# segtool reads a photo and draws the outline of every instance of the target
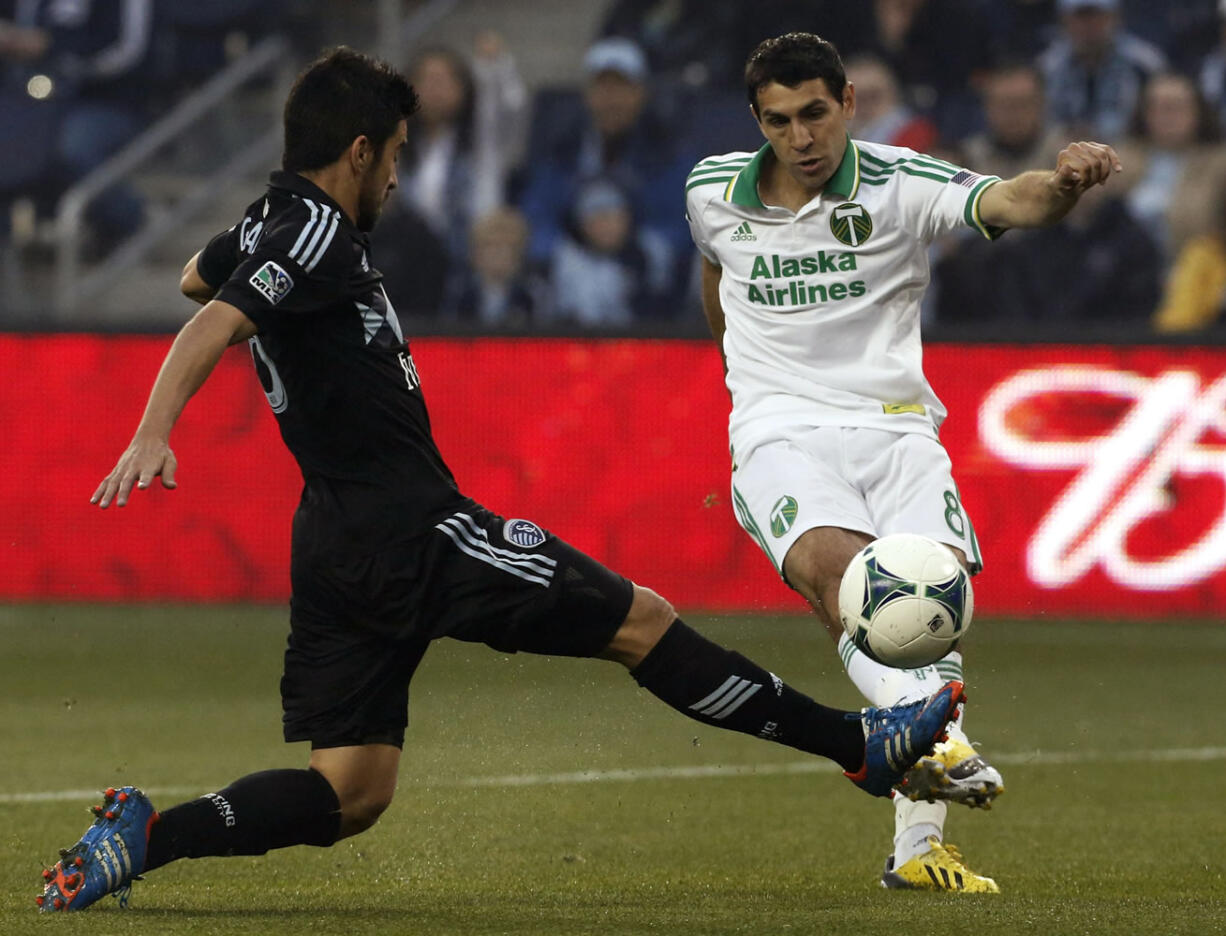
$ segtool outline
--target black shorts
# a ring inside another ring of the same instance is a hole
[[[380,743],[402,746],[407,720],[409,682],[430,641],[442,637],[481,642],[501,651],[591,657],[604,650],[626,617],[632,600],[632,583],[528,520],[506,520],[472,502],[420,535],[365,555],[340,555],[325,545],[302,542],[296,531],[292,569],[291,628],[281,686],[285,740],[310,740],[315,748]]]

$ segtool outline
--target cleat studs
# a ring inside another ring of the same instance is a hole
[[[104,797],[108,800],[114,798],[116,794],[116,790],[112,787],[108,787],[104,792]]]
[[[96,805],[91,808],[92,813],[96,816],[100,816],[103,812],[103,807]]]
[[[123,803],[127,801],[129,795],[125,792],[120,792],[117,797],[118,802]]]
[[[61,898],[57,897],[53,900],[53,905],[56,910],[61,910],[64,906],[64,902]]]
[[[78,868],[83,867],[84,863],[83,857],[79,856],[73,860],[73,865]]]
[[[35,898],[35,901],[38,906],[41,907],[43,906],[45,901],[45,897],[40,895]]]
[[[110,820],[114,820],[116,816],[116,812],[109,810],[104,813],[106,819]]]
[[[54,873],[50,869],[46,869],[42,872],[42,876],[44,880],[49,881],[53,879]]]

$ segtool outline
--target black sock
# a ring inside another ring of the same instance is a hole
[[[300,844],[327,846],[337,841],[340,825],[340,802],[328,781],[314,769],[280,769],[259,772],[242,777],[224,789],[166,810],[151,828],[144,870],[148,871],[178,859],[210,856],[261,855],[269,850]]]
[[[864,762],[864,735],[860,721],[847,719],[845,711],[825,707],[784,684],[781,680],[741,655],[709,641],[678,619],[630,675],[643,687],[681,713],[709,725],[739,731],[830,758],[849,771],[857,771]]]

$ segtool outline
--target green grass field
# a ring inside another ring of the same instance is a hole
[[[261,858],[209,859],[167,866],[136,885],[126,913],[108,899],[82,915],[39,916],[34,905],[41,869],[86,828],[89,791],[120,782],[140,784],[163,806],[218,787],[256,768],[303,765],[307,751],[280,742],[277,682],[286,622],[281,608],[24,606],[0,609],[0,694],[4,716],[4,789],[0,791],[0,934],[407,934],[716,934],[1226,934],[1226,814],[1220,802],[1226,747],[1226,626],[977,621],[968,654],[968,731],[1005,772],[1008,792],[991,812],[956,810],[946,830],[976,870],[995,876],[1005,892],[999,898],[886,892],[876,884],[892,833],[892,808],[857,791],[829,765],[786,748],[700,726],[659,705],[613,664],[500,655],[481,647],[443,641],[430,651],[414,683],[411,720],[397,801],[374,830],[331,849],[294,848]],[[693,618],[692,623],[823,700],[850,708],[860,704],[828,640],[803,618]]]

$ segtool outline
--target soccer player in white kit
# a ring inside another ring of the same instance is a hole
[[[738,521],[764,551],[786,583],[806,598],[835,640],[849,677],[874,706],[929,696],[946,678],[962,679],[962,655],[956,650],[931,667],[911,671],[884,667],[857,650],[842,632],[836,603],[840,579],[851,557],[875,537],[900,532],[924,534],[950,546],[973,573],[982,566],[979,549],[937,432],[947,412],[924,378],[921,361],[920,304],[930,277],[926,250],[934,239],[967,226],[993,239],[1009,228],[1045,227],[1064,217],[1085,190],[1122,170],[1116,152],[1101,143],[1072,143],[1059,154],[1055,170],[1030,172],[1002,181],[911,150],[851,140],[846,128],[855,111],[855,91],[832,44],[810,33],[792,33],[760,43],[748,59],[745,76],[752,114],[767,142],[759,150],[712,156],[697,164],[687,180],[687,214],[702,261],[703,308],[723,355],[731,399],[732,502]],[[895,795],[895,840],[881,883],[888,887],[996,893],[996,882],[971,871],[942,836],[948,801],[986,807],[1004,789],[1001,774],[970,746],[960,724],[950,730],[950,740],[910,771],[903,795]]]

